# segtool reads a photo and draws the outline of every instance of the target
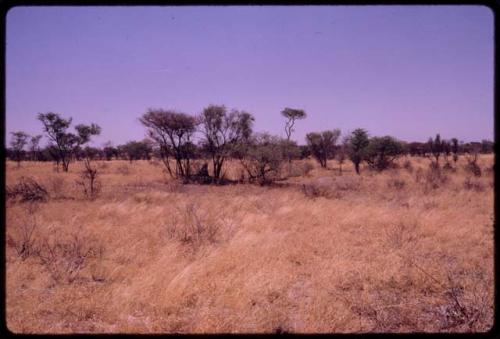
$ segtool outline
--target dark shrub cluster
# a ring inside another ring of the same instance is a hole
[[[45,187],[40,184],[32,178],[28,177],[21,177],[18,182],[18,183],[10,187],[7,185],[6,190],[7,199],[16,201],[25,202],[46,201],[48,198],[48,193]]]

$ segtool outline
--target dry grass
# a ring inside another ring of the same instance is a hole
[[[50,198],[29,213],[28,203],[12,202],[7,205],[7,254],[6,309],[8,328],[17,333],[138,333],[293,332],[306,333],[329,332],[445,332],[488,331],[493,323],[493,171],[483,171],[482,177],[471,177],[464,168],[465,159],[460,159],[456,170],[443,173],[446,180],[429,171],[427,159],[411,159],[411,166],[401,159],[401,169],[378,173],[363,168],[360,178],[346,162],[340,177],[335,161],[328,165],[335,170],[322,170],[313,161],[308,176],[292,176],[284,187],[263,187],[251,185],[206,186],[180,185],[167,181],[161,166],[145,161],[114,161],[98,166],[103,192],[94,200],[83,199],[77,183],[83,164],[71,164],[69,173],[54,173],[52,164],[25,162],[19,170],[14,163],[7,163],[7,185],[13,185],[23,176],[32,178],[48,189]],[[36,226],[30,236],[32,255],[23,257],[16,246],[34,221]],[[232,163],[225,176],[238,181],[242,170]],[[303,185],[316,185],[329,194],[304,194]],[[491,168],[493,156],[482,156],[479,161],[481,168]]]

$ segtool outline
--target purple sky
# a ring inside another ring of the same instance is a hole
[[[115,144],[145,138],[145,130],[137,120],[149,107],[181,110],[187,113],[198,113],[209,104],[222,104],[251,112],[256,118],[255,129],[284,136],[284,121],[279,112],[285,107],[304,108],[308,114],[307,119],[298,123],[293,137],[302,145],[307,132],[340,128],[344,134],[358,127],[366,128],[372,135],[391,135],[409,141],[425,141],[439,131],[444,139],[454,137],[466,141],[493,138],[493,13],[485,6],[363,6],[211,7],[19,7],[9,10],[7,17],[6,77],[6,133],[21,130],[34,134],[42,134],[41,124],[36,118],[36,113],[52,111],[74,119],[75,123],[99,123],[103,133],[92,143],[99,146],[109,139]]]

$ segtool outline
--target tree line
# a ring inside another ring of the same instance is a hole
[[[296,124],[308,115],[303,109],[286,108],[281,111],[284,122],[285,138],[253,131],[254,115],[245,111],[227,108],[223,105],[210,105],[197,115],[171,110],[149,109],[138,119],[146,129],[148,137],[140,141],[131,141],[114,147],[110,141],[100,148],[87,145],[92,136],[101,134],[101,128],[93,123],[89,125],[79,124],[74,126],[74,132],[70,132],[72,118],[66,119],[59,114],[51,112],[38,114],[37,118],[41,123],[48,142],[44,147],[39,146],[43,135],[31,136],[21,131],[11,133],[10,147],[6,148],[6,156],[20,165],[22,161],[54,161],[56,168],[67,172],[71,161],[84,159],[103,160],[121,159],[130,161],[160,159],[169,175],[186,181],[199,180],[206,182],[221,182],[225,180],[225,165],[228,159],[236,160],[241,164],[250,180],[256,180],[262,183],[272,181],[277,177],[286,162],[291,166],[293,160],[314,157],[322,168],[327,168],[327,160],[337,159],[341,173],[343,164],[347,159],[353,163],[356,173],[360,174],[360,164],[365,163],[371,169],[382,171],[393,166],[396,159],[401,156],[412,156],[427,157],[438,167],[441,159],[448,165],[452,159],[456,163],[459,154],[493,153],[493,142],[488,140],[464,143],[455,138],[444,140],[439,134],[425,142],[405,142],[390,136],[370,136],[365,129],[358,128],[341,138],[341,129],[336,129],[307,133],[304,145],[299,145],[291,139]],[[194,167],[194,161],[201,159],[205,163],[200,168]]]

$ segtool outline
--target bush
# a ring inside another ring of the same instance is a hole
[[[6,191],[7,199],[16,201],[25,202],[29,202],[46,201],[48,197],[48,193],[45,187],[40,184],[32,178],[26,177],[21,177],[16,185],[11,187],[7,186]]]
[[[130,175],[131,172],[129,166],[127,164],[123,164],[118,167],[117,166],[116,172],[117,174],[126,175]]]
[[[406,182],[402,179],[396,178],[392,178],[387,181],[387,186],[390,188],[400,190],[404,188],[406,184]]]
[[[333,185],[335,181],[329,177],[321,177],[311,182],[302,185],[302,190],[305,195],[310,198],[324,197],[329,199],[332,198],[341,198],[340,194],[335,190]]]
[[[448,177],[435,162],[432,162],[427,170],[424,175],[424,187],[426,190],[433,189],[438,189],[443,184],[447,183],[449,178]]]
[[[403,168],[409,172],[410,173],[414,172],[413,171],[413,166],[410,160],[405,160],[403,164]]]
[[[82,187],[84,193],[87,198],[92,200],[96,198],[100,192],[101,188],[101,184],[98,178],[98,172],[97,168],[93,167],[92,166],[89,159],[86,159],[84,163],[85,169],[81,173],[81,180],[75,182]]]
[[[403,153],[403,144],[398,140],[394,138],[389,136],[383,137],[374,137],[369,140],[368,146],[366,149],[365,160],[371,168],[380,171],[384,170],[393,166],[395,159]]]
[[[346,176],[342,176],[344,177],[338,177],[335,179],[334,186],[336,190],[341,191],[357,191],[360,189],[361,183],[361,179],[358,177]]]
[[[416,172],[415,173],[415,182],[418,183],[422,182],[423,179],[425,174],[424,172],[425,171],[421,169],[423,168],[418,168]]]
[[[472,174],[477,177],[480,177],[482,173],[481,169],[478,164],[474,161],[469,161],[465,167],[465,169],[468,173]]]
[[[64,178],[63,178],[59,176],[54,176],[56,177],[50,177],[48,181],[48,183],[49,189],[51,193],[51,197],[55,199],[63,198],[64,194],[63,193],[65,182]]]
[[[309,182],[302,185],[302,190],[304,194],[308,197],[314,198],[319,197],[323,197],[331,199],[333,198],[337,199],[342,197],[344,192],[353,191],[358,191],[360,187],[360,180],[357,178],[345,176],[337,177],[334,179],[330,177],[321,177]]]
[[[253,137],[249,143],[245,145],[241,145],[241,150],[238,151],[242,155],[240,158],[241,163],[247,172],[248,176],[251,181],[256,180],[262,185],[269,184],[281,178],[281,166],[286,158],[286,140],[264,133]]]
[[[483,168],[484,173],[489,174],[494,174],[494,165],[490,165],[492,166],[487,166]]]
[[[18,256],[23,260],[24,260],[31,256],[38,254],[39,250],[36,237],[35,237],[34,233],[38,227],[36,216],[36,212],[39,206],[34,203],[29,203],[27,209],[28,219],[21,222],[19,228],[16,228],[16,235],[13,237],[8,237],[7,245],[14,248]]]
[[[463,185],[464,189],[469,190],[473,190],[477,192],[483,192],[485,189],[484,185],[479,181],[478,180],[474,180],[469,177],[467,177],[464,182]]]
[[[292,177],[307,176],[314,168],[314,166],[308,162],[302,162],[300,163],[292,163],[289,169],[288,176]]]
[[[108,169],[109,167],[108,163],[104,161],[98,163],[98,168],[101,169]]]
[[[59,236],[54,239],[44,239],[39,251],[38,256],[40,260],[40,264],[47,270],[55,282],[60,283],[72,283],[78,278],[81,271],[89,264],[92,259],[97,260],[102,260],[104,251],[102,244],[98,242],[96,238],[82,235],[78,233],[74,233],[63,237]]]
[[[456,172],[456,168],[455,168],[450,164],[452,163],[446,162],[444,166],[443,165],[443,170],[445,170],[445,171],[453,173]]]
[[[199,211],[199,207],[194,203],[190,203],[185,206],[184,209],[179,209],[179,214],[173,214],[166,225],[166,232],[168,237],[179,241],[184,244],[189,244],[195,249],[202,245],[204,243],[215,243],[219,235],[220,224],[205,214],[201,214]]]

